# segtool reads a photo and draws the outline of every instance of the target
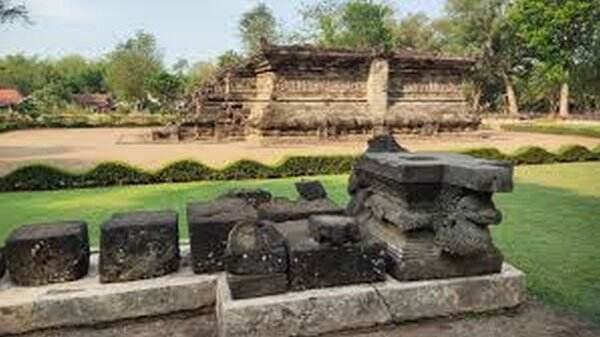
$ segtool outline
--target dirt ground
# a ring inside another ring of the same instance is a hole
[[[452,319],[425,321],[371,332],[332,335],[326,337],[467,337],[472,336],[485,337],[600,337],[600,330],[582,322],[570,314],[552,310],[537,303],[531,302],[516,310],[494,315],[487,315],[458,319]]]
[[[155,169],[173,161],[183,159],[194,159],[215,167],[220,167],[240,159],[252,159],[267,163],[274,163],[289,155],[344,154],[358,154],[364,150],[367,138],[358,136],[325,141],[314,138],[257,140],[214,142],[166,143],[160,144],[139,142],[149,135],[150,129],[139,129],[116,128],[113,129],[55,129],[18,131],[0,134],[0,175],[5,174],[20,166],[32,163],[46,163],[69,169],[82,169],[89,168],[102,161],[121,161],[145,168]],[[524,145],[537,145],[552,150],[566,144],[578,144],[593,147],[600,143],[599,139],[573,136],[562,136],[494,131],[479,131],[474,133],[448,134],[430,137],[418,136],[398,136],[398,142],[412,150],[453,150],[478,147],[494,147],[510,152]]]

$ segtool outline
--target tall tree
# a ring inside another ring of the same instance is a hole
[[[11,0],[0,0],[0,24],[12,22],[18,20],[23,20],[27,22],[29,21],[29,18],[27,8],[23,5],[13,5]]]
[[[394,46],[398,48],[409,49],[424,52],[439,51],[441,48],[437,34],[436,28],[430,18],[425,13],[418,13],[414,14],[410,14],[399,20],[393,29]]]
[[[270,8],[266,4],[261,2],[249,11],[243,14],[239,22],[239,28],[245,51],[249,54],[256,52],[261,48],[261,41],[266,40],[270,42],[274,42],[278,41],[278,33],[277,22]]]
[[[548,72],[560,82],[559,115],[564,118],[569,117],[570,85],[572,75],[577,66],[585,62],[593,53],[600,29],[600,0],[518,0],[510,12],[509,18],[516,28],[516,32],[535,53],[536,58],[545,65]]]
[[[135,36],[122,43],[117,46],[115,51],[108,55],[107,70],[107,82],[109,87],[119,98],[133,103],[142,104],[147,101],[147,92],[146,83],[154,76],[163,70],[162,55],[157,46],[156,38],[153,35],[142,32],[138,32]]]
[[[331,47],[359,48],[361,49],[381,47],[388,49],[393,48],[393,36],[392,32],[393,8],[382,2],[367,0],[350,0],[344,1],[326,0],[302,9],[301,13],[307,27],[312,27],[312,35],[319,44]]]

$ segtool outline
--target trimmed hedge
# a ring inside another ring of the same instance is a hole
[[[77,174],[44,165],[31,165],[16,170],[5,176],[0,178],[0,192],[17,191],[31,191],[130,185],[218,180],[262,179],[322,175],[345,174],[350,172],[357,158],[352,156],[300,156],[288,158],[279,165],[271,166],[254,161],[246,160],[239,161],[221,169],[215,169],[192,160],[183,160],[170,164],[155,172],[150,172],[136,168],[126,164],[114,162],[103,163],[88,172]],[[580,145],[570,145],[562,148],[555,154],[538,147],[525,147],[510,155],[505,154],[494,148],[486,148],[466,150],[461,153],[484,159],[510,161],[518,165],[544,164],[562,162],[574,162],[600,160],[600,144],[592,151]]]

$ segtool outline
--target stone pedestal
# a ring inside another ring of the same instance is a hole
[[[296,189],[300,196],[300,198],[311,201],[321,199],[327,198],[327,193],[324,187],[321,182],[317,181],[303,181],[305,180],[295,183]]]
[[[4,251],[11,280],[16,284],[22,286],[36,286],[73,281],[84,277],[88,272],[90,252],[87,225],[83,222],[60,222],[56,223],[23,226],[12,233],[7,240]]]
[[[178,231],[178,217],[175,211],[161,211],[159,212],[140,212],[115,215],[101,227],[100,260],[100,279],[102,283],[124,282],[159,277],[178,271],[180,259]]]
[[[239,223],[252,222],[256,222],[258,217],[255,209],[252,205],[248,204],[246,200],[238,198],[228,198],[206,203],[199,203],[189,204],[187,208],[187,215],[192,256],[192,265],[194,270],[197,274],[218,272],[224,270],[224,256],[230,231]]]
[[[313,215],[340,215],[344,213],[344,209],[335,204],[334,202],[328,199],[319,199],[311,201],[302,199],[295,201],[282,198],[277,198],[272,201],[264,204],[258,207],[258,212],[260,220],[266,220],[276,222],[294,221],[297,220],[306,219]]]

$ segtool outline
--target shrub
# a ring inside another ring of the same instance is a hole
[[[18,169],[5,176],[0,179],[0,191],[20,191],[43,190],[54,190],[58,189],[71,188],[78,185],[79,180],[77,176],[59,169],[43,165],[33,165]]]
[[[511,157],[513,161],[517,164],[544,164],[551,163],[556,161],[556,156],[542,148],[534,146],[528,146],[520,149],[515,152]]]
[[[306,156],[301,156],[297,157],[291,157],[284,161],[277,169],[281,177],[293,177],[300,176],[321,175],[340,174],[349,173],[351,170],[356,158],[352,156],[316,156],[312,157]]]
[[[564,146],[560,148],[558,152],[557,159],[560,162],[579,162],[595,160],[597,159],[597,155],[584,146],[578,145],[567,145],[569,146]]]
[[[279,177],[275,169],[271,167],[255,161],[247,160],[241,160],[226,167],[216,174],[216,179],[223,180],[257,179],[274,178]]]
[[[591,151],[596,154],[598,159],[600,159],[600,144],[599,144]]]
[[[120,185],[143,184],[153,183],[153,176],[149,173],[125,164],[113,162],[108,163],[102,163],[90,171],[82,175],[82,185],[86,187],[111,186]]]
[[[511,160],[510,156],[506,155],[497,149],[495,148],[480,148],[478,149],[471,149],[459,152],[460,153],[478,158],[492,160]]]
[[[216,173],[214,169],[192,160],[183,160],[171,164],[158,171],[155,175],[155,180],[159,182],[187,182],[207,180],[213,179]]]

